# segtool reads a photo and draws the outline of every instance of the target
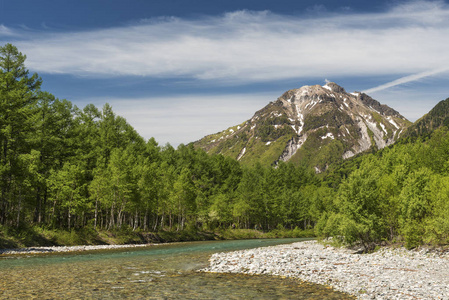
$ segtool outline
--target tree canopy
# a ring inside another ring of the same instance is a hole
[[[91,104],[81,109],[64,99],[60,100],[50,93],[40,89],[42,81],[37,74],[30,75],[25,65],[26,58],[14,45],[8,44],[0,48],[0,226],[19,227],[29,224],[70,230],[90,226],[95,229],[131,228],[149,231],[166,230],[181,230],[191,227],[205,229],[228,228],[256,228],[262,230],[285,228],[314,229],[322,237],[332,237],[347,244],[361,243],[368,249],[379,243],[387,241],[403,241],[410,248],[424,243],[449,244],[449,131],[445,125],[426,133],[424,140],[418,136],[373,153],[362,154],[338,165],[331,165],[326,173],[318,175],[306,167],[281,162],[275,167],[243,166],[236,160],[220,155],[209,155],[190,144],[174,148],[170,145],[160,146],[154,139],[144,140],[125,119],[115,114],[108,103],[100,109]],[[338,147],[329,149],[329,159],[333,160]]]
[[[218,155],[210,155],[189,145],[181,145],[176,149],[169,145],[162,147],[153,139],[145,141],[124,118],[116,115],[108,103],[101,110],[90,104],[81,110],[65,99],[61,100],[40,88],[42,80],[36,74],[30,75],[25,66],[26,56],[20,53],[15,46],[8,44],[0,48],[0,224],[15,227],[27,224],[67,229],[80,228],[86,226],[108,229],[120,228],[124,226],[146,230],[181,230],[188,226],[209,228],[237,226],[243,228],[273,229],[279,226],[291,228],[309,226],[314,219],[307,212],[305,196],[297,191],[307,185],[316,186],[313,175],[300,168],[282,165],[276,170],[259,166],[252,168],[244,168],[235,160]]]

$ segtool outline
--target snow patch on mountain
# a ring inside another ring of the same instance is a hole
[[[330,132],[328,133],[324,136],[321,136],[321,139],[332,138],[330,139],[335,139],[334,135]]]
[[[331,86],[330,88],[327,84],[322,87],[328,90],[332,91],[332,90]]]
[[[289,161],[294,155],[296,163],[305,156],[310,161],[315,161],[321,157],[328,157],[328,155],[317,155],[322,151],[329,151],[330,147],[322,147],[330,143],[338,142],[339,154],[344,160],[372,147],[382,148],[394,142],[409,122],[397,112],[385,105],[381,104],[367,95],[359,92],[348,93],[341,87],[334,83],[329,82],[324,85],[304,86],[300,88],[287,91],[280,97],[255,113],[253,117],[241,128],[236,126],[212,137],[207,140],[206,151],[214,153],[228,154],[244,162],[277,155],[278,159],[274,161]],[[237,155],[236,150],[230,151],[234,145],[241,151]],[[280,141],[285,144],[284,150],[279,150]],[[325,168],[326,164],[320,163],[320,169]],[[263,148],[257,145],[266,145]]]
[[[246,148],[247,147],[243,148],[239,155],[237,159],[238,161],[241,160],[241,159],[246,152]]]
[[[389,116],[388,118],[387,116],[387,119],[392,125],[396,127],[396,129],[397,129],[401,128],[395,123],[393,119]]]

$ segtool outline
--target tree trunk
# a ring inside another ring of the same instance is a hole
[[[44,190],[44,193],[42,201],[42,209],[41,213],[42,215],[42,219],[41,221],[45,224],[47,222],[47,218],[46,214],[47,210],[46,210],[48,195],[48,191],[46,187]]]
[[[95,206],[94,221],[94,228],[96,231],[97,226],[98,210],[98,197],[96,197]]]
[[[171,232],[172,228],[172,215],[170,212],[169,217],[169,229]]]
[[[19,228],[20,226],[20,218],[21,208],[22,196],[20,192],[19,193],[19,200],[17,212],[16,227]]]
[[[158,220],[158,214],[155,214],[155,218],[153,227],[153,231],[156,231],[157,230]]]
[[[146,231],[148,226],[147,227],[148,217],[148,208],[146,208],[144,217],[143,226],[143,230]]]
[[[68,229],[70,232],[71,226],[71,219],[70,206],[68,209]]]
[[[133,231],[135,231],[137,227],[138,223],[138,213],[137,208],[135,211],[135,215],[133,227]]]
[[[160,228],[163,229],[164,228],[163,224],[164,226],[164,213],[161,218]]]
[[[111,209],[110,217],[109,228],[107,229],[111,229],[115,226],[114,219],[114,204],[112,204]]]

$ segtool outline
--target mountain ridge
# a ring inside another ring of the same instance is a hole
[[[409,138],[414,138],[427,136],[431,134],[435,130],[443,126],[449,127],[449,98],[445,99],[447,100],[443,100],[438,103],[426,114],[416,121],[409,127],[407,129],[403,136],[404,139]]]
[[[296,164],[304,164],[315,167],[316,172],[321,172],[327,168],[329,164],[348,158],[372,148],[380,149],[396,141],[411,123],[395,110],[360,92],[347,93],[344,88],[335,83],[331,82],[323,85],[304,86],[298,89],[288,90],[275,100],[256,112],[252,118],[242,123],[215,134],[209,135],[194,143],[195,146],[203,149],[210,153],[219,153],[235,158],[243,163],[252,164],[259,162],[266,165],[271,164],[276,164],[280,161],[290,161]]]

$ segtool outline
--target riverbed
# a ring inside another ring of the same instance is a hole
[[[201,273],[196,271],[208,266],[210,256],[214,253],[261,247],[295,242],[299,239],[274,239],[266,240],[216,241],[180,243],[120,249],[49,254],[5,255],[0,256],[0,299],[7,299],[137,299],[352,299],[349,295],[335,291],[325,286],[307,283],[294,278],[284,278],[272,276],[252,276],[240,274]]]
[[[259,274],[283,276],[331,286],[335,289],[349,293],[362,299],[449,299],[449,253],[440,249],[428,249],[408,250],[402,247],[396,248],[383,248],[379,251],[369,254],[359,254],[350,249],[325,246],[313,241],[304,242],[231,252],[214,254],[210,260],[210,266],[203,271],[248,274],[252,275]]]

